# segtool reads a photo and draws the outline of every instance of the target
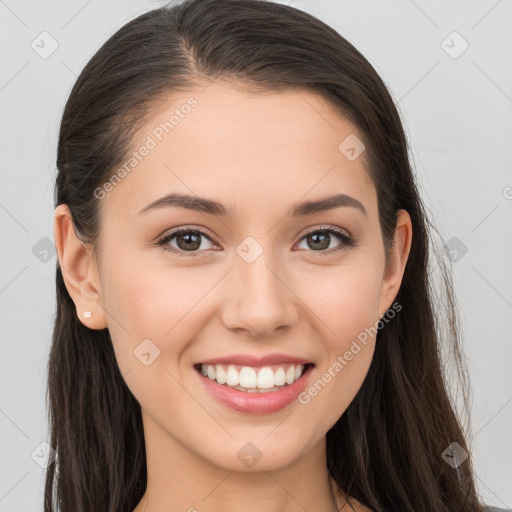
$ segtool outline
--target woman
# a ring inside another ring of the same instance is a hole
[[[408,159],[406,140],[397,110],[383,82],[366,59],[331,27],[293,7],[254,0],[194,0],[144,13],[120,29],[95,54],[77,79],[63,112],[57,156],[55,239],[57,250],[57,308],[48,383],[52,445],[58,461],[48,469],[44,511],[54,510],[55,501],[62,511],[262,510],[269,511],[480,511],[468,445],[446,389],[442,365],[438,357],[439,325],[447,322],[455,359],[463,369],[450,276],[444,269],[447,306],[437,312],[429,269],[429,225]]]

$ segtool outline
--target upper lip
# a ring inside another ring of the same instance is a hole
[[[298,357],[275,352],[274,354],[269,354],[262,357],[258,357],[250,355],[238,354],[223,357],[219,357],[202,361],[198,364],[214,365],[215,364],[232,364],[246,366],[252,366],[256,367],[274,365],[282,363],[312,364],[311,361]]]

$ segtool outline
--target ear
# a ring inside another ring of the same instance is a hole
[[[107,318],[104,310],[97,262],[92,251],[92,247],[86,245],[77,237],[69,210],[68,205],[62,204],[56,208],[54,218],[54,238],[59,262],[66,288],[76,307],[77,316],[83,324],[91,329],[101,330],[107,327]],[[90,319],[83,316],[86,311],[92,312]]]
[[[389,309],[397,295],[400,287],[410,251],[412,239],[412,225],[410,217],[406,210],[400,209],[398,212],[398,217],[395,229],[394,238],[394,244],[390,253],[390,260],[385,270],[381,287],[379,306],[379,310],[381,317]]]

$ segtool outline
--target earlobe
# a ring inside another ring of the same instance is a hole
[[[92,329],[103,329],[107,327],[107,320],[103,304],[99,275],[96,260],[93,255],[92,248],[87,246],[78,238],[74,228],[68,206],[62,203],[56,207],[54,218],[54,237],[58,259],[66,287],[76,307],[78,318],[83,324]]]
[[[406,210],[400,209],[398,212],[398,217],[394,235],[394,244],[391,250],[390,261],[384,273],[381,289],[379,309],[384,314],[389,308],[396,297],[400,288],[403,276],[409,255],[412,242],[412,223],[409,215]]]

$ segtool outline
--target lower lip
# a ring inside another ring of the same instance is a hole
[[[279,390],[265,393],[241,391],[218,383],[206,377],[199,371],[194,369],[210,394],[221,403],[239,412],[257,414],[269,414],[280,410],[290,404],[303,390],[306,386],[313,366],[311,365],[306,370],[299,379],[292,384],[283,387]]]

